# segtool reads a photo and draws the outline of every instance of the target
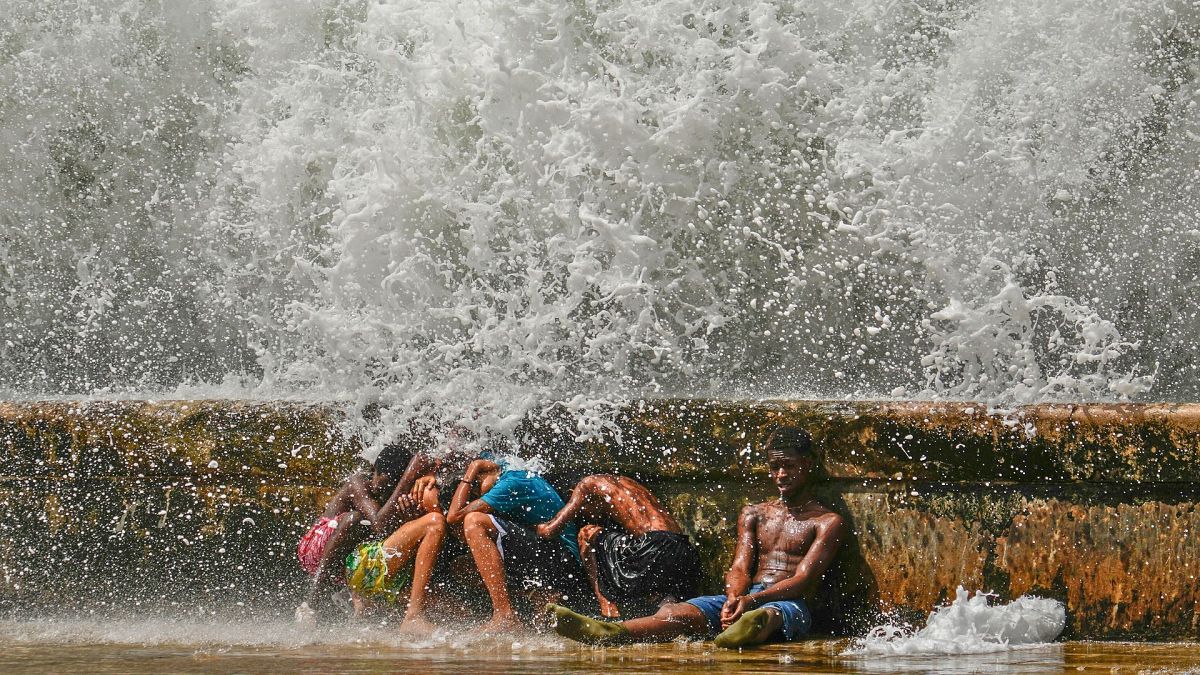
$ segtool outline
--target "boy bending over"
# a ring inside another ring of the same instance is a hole
[[[297,555],[302,568],[313,577],[305,600],[296,611],[297,621],[307,623],[315,619],[314,605],[324,590],[343,580],[346,557],[364,540],[383,538],[397,530],[405,521],[419,517],[423,511],[411,491],[417,478],[433,468],[433,463],[421,454],[414,454],[397,443],[384,448],[374,462],[370,473],[359,471],[348,477],[339,490],[328,502],[323,513],[298,542]]]
[[[534,526],[554,516],[564,505],[563,500],[545,479],[531,471],[509,468],[506,464],[478,458],[469,465],[455,492],[446,518],[452,526],[461,525],[464,538],[492,602],[492,617],[484,627],[484,632],[509,632],[519,629],[521,625],[513,608],[508,589],[510,582],[521,582],[546,592],[561,593],[582,587],[582,572],[579,566],[578,529],[574,524],[565,524],[561,534],[550,539],[539,538],[533,531]]]
[[[558,536],[564,527],[578,515],[590,523],[580,528],[578,541],[584,569],[598,601],[602,615],[608,618],[619,618],[622,609],[629,611],[631,607],[647,607],[651,609],[665,602],[676,602],[696,594],[702,574],[697,550],[680,526],[646,487],[628,477],[609,475],[591,475],[578,482],[566,506],[551,520],[536,527],[537,535],[546,539]],[[610,523],[619,526],[606,528],[596,523]]]

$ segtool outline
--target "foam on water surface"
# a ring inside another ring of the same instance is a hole
[[[914,632],[910,627],[883,625],[872,629],[867,636],[855,641],[845,654],[857,656],[882,655],[934,655],[979,654],[1048,645],[1057,639],[1065,627],[1066,619],[1064,604],[1056,600],[1029,596],[1023,596],[1010,603],[993,605],[989,602],[994,596],[984,593],[971,594],[959,585],[954,602],[932,611],[925,626]]]
[[[284,648],[293,649],[313,646],[376,647],[419,650],[500,649],[515,652],[560,652],[564,645],[556,638],[532,634],[516,637],[489,637],[467,632],[438,629],[432,635],[416,638],[399,635],[396,624],[339,622],[319,627],[300,626],[291,621],[270,618],[262,619],[207,620],[165,616],[159,618],[91,619],[80,617],[47,617],[25,620],[0,621],[0,641],[17,644],[122,645],[184,645],[198,647]]]
[[[496,639],[445,632],[415,643],[400,638],[391,626],[341,625],[309,632],[275,618],[178,618],[164,620],[127,617],[102,620],[74,617],[0,621],[0,666],[7,672],[67,672],[124,673],[193,672],[279,672],[315,673],[420,671],[429,673],[496,672],[627,672],[631,673],[738,672],[842,672],[1011,673],[1082,672],[1195,673],[1200,662],[1195,644],[1133,643],[1062,643],[982,653],[872,653],[845,655],[844,641],[814,639],[742,650],[715,650],[711,643],[680,641],[657,645],[635,645],[616,648],[594,648],[534,635]]]

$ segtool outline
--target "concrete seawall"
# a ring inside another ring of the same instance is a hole
[[[733,525],[740,505],[773,495],[756,441],[768,424],[799,425],[815,433],[823,455],[822,498],[850,519],[855,533],[815,605],[819,629],[843,633],[861,630],[883,611],[917,615],[952,596],[956,585],[992,590],[1007,600],[1028,592],[1062,599],[1068,607],[1068,638],[1200,639],[1200,405],[1045,405],[992,414],[979,404],[667,401],[632,404],[620,418],[621,444],[578,446],[553,420],[529,427],[530,433],[559,466],[582,472],[621,471],[652,485],[701,545],[714,589],[731,554]],[[358,445],[340,433],[338,409],[326,405],[224,401],[0,403],[0,611],[119,611],[149,608],[199,613],[216,607],[287,608],[293,606],[305,580],[294,560],[294,544],[335,484],[357,463]]]

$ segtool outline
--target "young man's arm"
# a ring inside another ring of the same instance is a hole
[[[418,479],[432,474],[439,469],[439,464],[438,460],[418,452],[413,457],[408,464],[404,473],[401,477],[394,492],[403,492],[412,488]]]
[[[841,516],[832,513],[820,520],[815,539],[793,575],[749,597],[754,605],[745,609],[749,610],[771,601],[795,599],[810,591],[829,568],[845,537],[846,524]]]
[[[421,512],[417,499],[410,494],[416,479],[436,469],[436,461],[418,452],[409,462],[404,473],[387,500],[377,511],[374,518],[370,518],[373,530],[377,533],[390,533],[399,527],[402,523],[420,516]]]
[[[436,478],[432,476],[426,476],[418,479],[414,484],[411,494],[412,498],[416,501],[420,509],[427,513],[442,513],[439,501],[439,490],[436,483]]]
[[[356,507],[354,499],[357,489],[361,489],[361,486],[356,489],[356,478],[364,477],[363,472],[357,471],[347,477],[332,498],[327,502],[322,515],[328,518],[336,518],[347,512],[354,511]]]
[[[468,502],[476,482],[484,473],[499,472],[499,464],[486,460],[475,460],[469,465],[463,478],[459,481],[446,514],[447,522],[451,525],[460,525],[468,513],[476,512],[493,513],[492,507],[481,498]]]
[[[757,534],[758,510],[756,505],[748,505],[742,511],[737,522],[737,540],[733,562],[725,577],[725,592],[727,599],[721,613],[722,624],[731,623],[745,610],[740,609],[739,602],[751,585],[752,573],[757,561]]]
[[[578,483],[573,490],[570,499],[558,513],[550,520],[544,523],[537,525],[535,529],[538,536],[547,539],[551,539],[558,536],[562,531],[574,518],[583,506],[590,494],[590,488],[594,481],[585,478]],[[601,486],[597,488],[603,493],[605,487]]]
[[[357,473],[348,479],[348,495],[353,508],[360,520],[367,520],[375,523],[380,506],[371,496],[369,489],[369,479],[367,475],[362,473]]]

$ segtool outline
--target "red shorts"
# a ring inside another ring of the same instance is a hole
[[[336,529],[337,525],[335,518],[321,517],[300,539],[297,549],[297,555],[302,568],[311,575],[315,575],[319,567],[328,540]]]

